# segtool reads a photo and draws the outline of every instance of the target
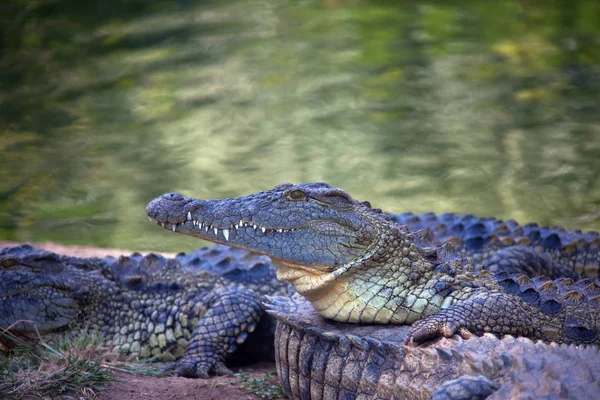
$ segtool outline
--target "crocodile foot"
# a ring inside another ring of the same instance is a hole
[[[405,344],[411,345],[414,344],[418,344],[441,337],[451,338],[455,333],[459,335],[464,339],[470,339],[472,336],[472,332],[468,329],[460,325],[460,322],[449,320],[442,315],[435,315],[418,321],[414,323],[405,340]]]
[[[514,299],[503,293],[491,293],[483,290],[475,295],[435,314],[426,317],[415,322],[412,326],[405,340],[405,344],[419,344],[440,337],[450,337],[458,333],[463,339],[468,339],[474,334],[481,335],[488,332],[500,335],[505,334],[531,336],[531,318],[525,309]]]
[[[160,371],[163,373],[175,372],[175,375],[190,378],[199,378],[206,379],[213,375],[234,375],[233,371],[226,367],[223,361],[213,358],[202,359],[202,360],[184,357],[178,361],[164,364]]]

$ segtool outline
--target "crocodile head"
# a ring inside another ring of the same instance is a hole
[[[3,249],[0,253],[0,328],[9,328],[16,332],[55,331],[68,326],[76,317],[82,304],[86,297],[86,290],[81,281],[77,282],[65,269],[58,255],[54,253],[35,249],[28,245]]]
[[[285,183],[266,191],[238,198],[218,200],[199,200],[172,193],[165,194],[151,201],[146,208],[147,215],[165,229],[207,240],[242,248],[270,256],[277,267],[277,279],[291,282],[296,290],[310,300],[316,300],[333,291],[348,293],[345,286],[371,274],[364,270],[385,263],[386,259],[394,256],[394,248],[402,249],[402,237],[399,227],[388,219],[380,210],[371,208],[369,203],[356,201],[346,192],[323,183],[312,183],[295,185]]]

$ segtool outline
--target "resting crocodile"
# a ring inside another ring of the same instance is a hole
[[[323,317],[342,322],[392,324],[413,324],[406,340],[416,344],[441,336],[450,337],[456,333],[464,337],[487,332],[503,335],[523,336],[544,341],[569,344],[600,343],[600,286],[595,282],[584,280],[577,283],[568,278],[552,281],[546,278],[511,275],[492,277],[488,270],[474,267],[460,259],[447,258],[441,248],[421,247],[406,227],[399,226],[367,202],[356,201],[346,192],[323,183],[299,184],[281,184],[268,191],[233,199],[203,201],[169,193],[151,201],[146,208],[147,215],[166,229],[211,241],[251,250],[271,257],[277,269],[277,278],[290,282],[295,290],[306,298]],[[586,253],[597,259],[598,250],[593,242]]]
[[[507,336],[501,339],[487,332],[478,340],[464,340],[457,336],[418,348],[402,345],[409,328],[402,325],[347,324],[324,319],[317,314],[304,298],[271,298],[270,311],[278,320],[275,342],[277,369],[283,387],[291,399],[428,399],[431,395],[434,400],[481,399],[488,396],[492,399],[596,399],[600,388],[600,355],[597,346],[575,346],[535,343],[529,339]]]
[[[142,256],[138,253],[121,258],[82,258],[68,257],[22,245],[0,250],[0,328],[10,328],[11,332],[26,334],[36,331],[47,333],[81,328],[101,335],[105,346],[117,353],[134,357],[155,357],[167,352],[180,359],[172,366],[178,375],[192,377],[208,377],[210,373],[224,374],[231,373],[224,363],[247,358],[254,360],[273,354],[274,320],[265,314],[262,302],[265,294],[288,293],[288,286],[276,281],[270,260],[266,257],[223,246],[201,249],[187,255],[181,254],[174,258],[167,258],[154,254]]]

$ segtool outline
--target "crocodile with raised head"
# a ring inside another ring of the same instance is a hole
[[[288,293],[288,285],[276,281],[269,258],[224,246],[201,249],[187,255],[181,254],[174,258],[167,258],[154,254],[142,256],[138,253],[118,258],[84,258],[68,257],[22,245],[0,250],[0,327],[15,333],[28,334],[38,331],[44,333],[80,329],[98,333],[107,347],[117,353],[134,357],[153,357],[169,352],[178,359],[172,366],[178,375],[192,377],[208,377],[211,373],[224,374],[232,373],[224,363],[248,358],[253,360],[273,354],[274,319],[264,313],[264,294]]]
[[[570,279],[555,280],[509,275],[494,278],[488,271],[476,268],[460,259],[447,258],[439,249],[420,246],[407,228],[399,226],[367,202],[356,201],[346,192],[323,183],[299,184],[281,184],[270,190],[239,198],[207,201],[187,198],[175,193],[166,194],[150,202],[146,209],[147,215],[169,230],[236,247],[240,247],[270,256],[276,265],[278,278],[291,283],[295,290],[306,298],[323,317],[342,322],[392,324],[413,324],[407,338],[409,342],[421,343],[439,336],[449,337],[456,333],[464,337],[489,332],[501,335],[507,334],[566,344],[600,343],[600,285],[588,280],[577,283]],[[589,247],[591,259],[597,258],[598,249]]]

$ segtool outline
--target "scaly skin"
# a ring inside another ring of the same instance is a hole
[[[412,231],[421,231],[417,234],[429,241],[440,244],[445,242],[452,243],[456,254],[467,259],[472,264],[483,265],[491,272],[525,273],[530,276],[545,275],[552,278],[569,277],[575,279],[586,277],[598,280],[600,272],[600,234],[592,231],[584,232],[556,227],[541,227],[534,223],[522,225],[513,220],[504,221],[493,218],[478,218],[472,215],[443,214],[438,216],[432,213],[417,215],[410,213],[396,215],[388,214],[389,218],[400,225],[405,225]]]
[[[172,259],[153,254],[143,257],[138,254],[117,259],[109,258],[78,258],[61,256],[26,245],[0,250],[0,327],[21,334],[35,333],[35,327],[43,333],[81,329],[96,332],[102,337],[104,345],[116,353],[134,357],[158,356],[168,352],[180,359],[172,366],[178,375],[190,377],[208,377],[210,373],[224,374],[232,372],[224,365],[227,360],[234,358],[269,356],[272,352],[274,324],[272,318],[265,318],[261,294],[287,293],[287,287],[276,281],[267,258],[223,246],[204,249]],[[235,353],[238,346],[244,350]]]
[[[295,296],[291,298],[271,297],[268,309],[278,320],[275,338],[275,356],[279,378],[288,396],[293,399],[429,399],[441,400],[492,399],[588,399],[597,397],[600,378],[600,356],[597,346],[575,346],[535,343],[528,339],[509,336],[500,339],[488,333],[478,340],[463,340],[459,337],[443,339],[420,348],[402,345],[409,330],[407,326],[356,325],[327,320],[320,317],[305,299]]]
[[[401,227],[367,203],[354,200],[345,192],[323,183],[299,184],[283,184],[264,192],[233,199],[203,201],[169,193],[150,202],[146,209],[148,215],[166,229],[212,241],[247,249],[270,256],[277,268],[278,279],[290,282],[296,291],[305,297],[323,317],[342,322],[392,324],[414,324],[406,340],[419,343],[441,336],[449,337],[456,333],[466,337],[487,332],[520,336],[560,343],[600,343],[600,287],[594,282],[586,281],[576,284],[570,279],[551,281],[533,280],[526,277],[503,277],[499,284],[487,271],[474,268],[461,260],[446,259],[440,249],[419,247],[406,227]]]

